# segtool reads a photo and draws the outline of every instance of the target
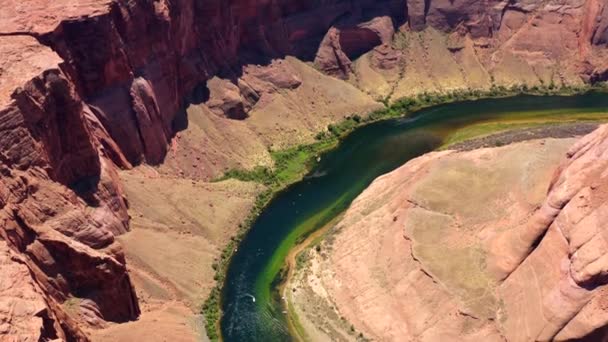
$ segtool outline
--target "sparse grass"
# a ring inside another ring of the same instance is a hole
[[[77,315],[77,314],[80,309],[80,305],[82,301],[82,299],[75,297],[70,297],[64,301],[63,306],[64,310],[70,314],[73,315]]]
[[[275,174],[277,190],[280,190],[288,185],[298,181],[308,172],[314,164],[316,160],[322,153],[331,149],[337,146],[338,140],[334,137],[324,138],[317,142],[309,145],[303,145],[280,151],[270,152],[275,164],[274,176]]]
[[[374,122],[387,119],[407,116],[424,108],[447,103],[486,98],[492,98],[512,96],[520,94],[541,95],[572,95],[596,89],[589,86],[579,87],[563,86],[559,88],[553,84],[548,86],[540,86],[529,87],[525,85],[519,85],[508,88],[501,86],[493,86],[488,90],[474,90],[468,89],[442,93],[423,93],[415,97],[404,97],[389,105],[387,98],[384,102],[385,108],[372,112],[366,117],[355,115],[347,117],[341,122],[329,125],[325,131],[320,132],[315,136],[316,142],[278,151],[271,151],[271,156],[274,162],[274,168],[259,166],[251,170],[233,169],[228,171],[216,181],[232,178],[260,183],[266,186],[266,190],[259,194],[250,213],[243,223],[239,225],[238,233],[228,244],[224,249],[219,260],[214,263],[216,272],[214,278],[217,282],[203,306],[201,310],[206,320],[206,328],[208,337],[213,341],[219,340],[219,321],[221,314],[220,302],[221,288],[224,282],[229,261],[240,241],[262,211],[274,196],[291,184],[300,180],[311,168],[318,157],[323,153],[337,146],[340,140],[358,127]],[[480,132],[470,132],[467,134],[477,134]],[[461,139],[467,138],[464,132]],[[486,127],[488,131],[494,129]]]
[[[222,252],[219,260],[213,263],[215,272],[214,279],[217,283],[212,289],[207,299],[204,303],[201,312],[205,318],[205,326],[208,338],[212,341],[216,341],[220,338],[218,326],[221,315],[221,287],[224,282],[228,265],[231,258],[236,248],[246,232],[265,207],[270,201],[273,195],[273,191],[268,188],[257,196],[252,209],[250,213],[243,223],[239,225],[239,229],[237,234],[227,245]],[[241,175],[241,173],[234,173]]]
[[[399,50],[407,50],[409,46],[409,36],[405,33],[401,32],[397,32],[394,37],[393,42],[393,47]]]
[[[526,118],[521,120],[513,120],[509,122],[499,122],[481,123],[461,128],[456,131],[446,139],[440,149],[445,149],[455,144],[476,138],[480,138],[494,134],[509,131],[520,130],[564,123],[602,122],[606,120],[606,113],[602,112],[592,112],[586,113],[584,117],[579,113],[574,113],[568,112],[566,108],[564,113],[556,112],[553,117]]]
[[[476,138],[487,136],[496,133],[503,132],[509,130],[523,129],[536,127],[544,125],[544,123],[536,122],[510,123],[495,122],[491,123],[486,123],[474,125],[462,128],[458,130],[447,138],[441,148],[443,148],[461,142]]]
[[[296,270],[300,270],[303,269],[307,262],[307,254],[309,250],[307,249],[306,249],[302,251],[296,256]]]

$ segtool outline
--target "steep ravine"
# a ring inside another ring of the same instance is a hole
[[[171,179],[207,180],[230,167],[270,162],[267,148],[311,141],[315,132],[353,112],[367,112],[379,107],[373,100],[388,94],[374,89],[392,89],[393,99],[429,90],[442,91],[460,88],[489,88],[491,84],[579,84],[605,80],[608,9],[604,1],[429,1],[370,1],[267,1],[121,0],[91,1],[8,0],[0,11],[0,203],[0,235],[7,246],[6,272],[22,272],[25,264],[31,277],[19,277],[6,288],[17,292],[26,285],[36,294],[7,295],[6,307],[23,309],[0,311],[3,335],[48,339],[87,340],[90,331],[139,318],[140,306],[126,266],[125,253],[116,239],[130,230],[129,203],[116,170],[143,164],[159,165],[160,174]],[[329,78],[296,59],[310,62],[318,69],[338,78]],[[339,81],[357,73],[357,82]],[[403,77],[394,78],[394,69],[404,70]]]

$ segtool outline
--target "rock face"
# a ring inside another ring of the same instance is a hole
[[[313,259],[312,271],[307,280],[319,297],[327,296],[337,307],[338,318],[341,314],[366,336],[381,340],[495,340],[500,341],[603,340],[607,337],[608,313],[606,309],[607,277],[606,213],[608,156],[608,126],[604,125],[568,148],[572,140],[548,140],[519,143],[505,147],[462,152],[449,151],[425,155],[378,179],[354,202],[337,228],[333,242],[320,249],[329,251],[328,256]]]
[[[351,61],[374,47],[390,43],[395,28],[407,22],[414,31],[429,26],[444,32],[456,30],[475,39],[502,39],[497,36],[503,26],[520,26],[529,12],[536,22],[529,30],[551,31],[542,25],[559,19],[562,26],[574,25],[573,30],[582,32],[580,46],[587,52],[577,61],[588,79],[603,79],[606,68],[600,57],[596,58],[593,46],[606,45],[606,2],[594,1],[513,2],[501,1],[419,1],[389,0],[377,1],[361,0],[352,2],[339,0],[303,3],[297,1],[253,3],[244,0],[224,2],[212,1],[201,5],[192,1],[166,2],[131,1],[80,2],[74,7],[68,0],[56,1],[49,7],[47,2],[30,0],[17,6],[9,3],[6,8],[33,8],[26,12],[7,10],[2,19],[2,35],[31,35],[52,48],[63,60],[62,69],[130,163],[147,162],[158,163],[163,160],[168,142],[173,134],[175,116],[196,85],[219,73],[226,75],[239,90],[229,86],[221,87],[218,99],[223,105],[213,102],[211,106],[229,117],[244,118],[255,97],[243,83],[239,66],[251,62],[267,63],[270,58],[291,55],[314,61],[324,71],[345,78],[351,71]],[[384,49],[377,57],[396,58]],[[243,105],[239,105],[239,98],[247,98]],[[46,16],[46,7],[55,14]],[[533,39],[532,44],[539,44],[539,39]],[[571,15],[577,20],[567,22]],[[528,52],[531,46],[521,46]]]
[[[454,35],[454,52],[469,43],[480,49],[499,41],[520,56],[529,55],[528,63],[561,56],[564,46],[573,53],[563,58],[575,76],[591,82],[607,79],[606,57],[608,7],[605,1],[442,1],[388,0],[270,1],[118,0],[6,0],[0,15],[0,234],[15,263],[15,275],[27,267],[32,280],[16,281],[12,287],[29,286],[31,291],[13,296],[32,302],[23,310],[13,318],[13,310],[2,311],[0,332],[13,336],[42,323],[41,338],[87,339],[81,327],[102,327],[108,322],[122,322],[138,318],[139,309],[126,268],[124,257],[115,237],[129,230],[128,206],[115,170],[141,163],[162,164],[176,130],[181,128],[183,108],[190,103],[204,103],[216,117],[245,120],[269,95],[303,87],[303,65],[281,61],[287,55],[313,62],[326,72],[345,79],[353,74],[353,61],[373,49],[372,66],[391,72],[405,62],[404,52],[393,47],[395,33],[427,28]],[[557,28],[567,27],[567,40]],[[517,35],[526,38],[511,42],[510,37]],[[4,323],[22,321],[8,329]],[[544,33],[559,32],[546,40]]]
[[[470,34],[475,38],[484,37],[489,37],[500,27],[503,13],[510,7],[513,9],[520,9],[521,3],[525,3],[525,1],[513,1],[513,2],[498,0],[483,1],[469,0],[416,0],[407,2],[408,15],[410,19],[410,27],[415,30],[420,30],[429,25],[443,31],[449,31],[460,25],[465,26]],[[543,5],[530,3],[533,5],[525,7],[525,11],[531,11]]]
[[[208,108],[217,115],[226,117],[232,119],[242,120],[248,117],[249,112],[265,94],[271,94],[276,92],[281,89],[285,90],[294,89],[300,86],[302,82],[298,74],[295,70],[282,60],[274,60],[269,65],[264,67],[252,65],[248,65],[243,68],[243,75],[234,83],[228,80],[215,77],[207,82],[207,87],[209,91],[209,98],[205,103]]]
[[[374,18],[370,21],[355,25],[341,24],[331,28],[325,36],[320,46],[314,61],[317,66],[329,74],[337,76],[341,78],[347,78],[351,71],[351,59],[358,57],[364,53],[371,50],[375,47],[381,45],[391,42],[394,32],[394,24],[392,19],[387,16]]]
[[[0,270],[1,274],[0,279],[0,292],[2,296],[0,300],[0,311],[3,317],[10,317],[10,320],[3,320],[0,326],[0,334],[14,336],[16,340],[38,340],[42,337],[58,337],[56,333],[55,329],[52,325],[45,327],[45,323],[52,322],[48,317],[54,313],[48,309],[44,298],[40,291],[32,280],[27,267],[24,263],[22,259],[9,249],[3,240],[0,245]]]
[[[28,32],[40,36],[42,42],[51,46],[66,62],[66,69],[81,94],[89,103],[131,163],[146,161],[152,163],[160,162],[166,152],[166,146],[173,133],[172,124],[175,113],[184,105],[182,101],[197,84],[220,72],[235,80],[241,76],[232,69],[246,61],[262,62],[289,54],[304,58],[315,53],[318,43],[331,23],[341,16],[349,16],[371,6],[383,12],[389,12],[395,7],[390,0],[375,4],[371,1],[354,2],[332,1],[320,7],[315,3],[301,4],[296,1],[271,1],[261,4],[241,0],[227,2],[213,1],[202,4],[192,1],[150,3],[142,0],[133,2],[115,1],[106,3],[104,11],[89,18],[66,18],[53,28],[47,26],[28,28]],[[238,99],[241,95],[232,87],[226,85],[221,88],[225,104],[215,108],[227,110],[226,116],[241,119],[245,117],[245,108],[239,108]],[[6,31],[20,32],[27,23],[13,19]],[[96,8],[104,7],[95,3]]]
[[[408,1],[409,22],[399,27],[392,43],[385,47],[376,49],[365,55],[369,62],[360,57],[353,69],[358,85],[378,98],[385,98],[389,95],[394,99],[406,96],[415,96],[424,91],[441,92],[466,88],[489,88],[493,85],[511,86],[525,84],[529,87],[546,85],[577,84],[605,79],[607,69],[605,44],[596,38],[602,35],[605,1]],[[392,64],[398,54],[401,62]]]
[[[24,311],[10,309],[3,312],[3,322],[8,325],[15,319],[27,319],[9,316],[15,313],[31,315],[30,320],[39,317],[43,322],[39,338],[87,339],[79,326],[79,321],[101,327],[105,321],[123,322],[137,317],[139,310],[127,273],[120,247],[114,244],[114,235],[128,230],[126,206],[115,172],[114,165],[105,154],[102,140],[109,138],[59,67],[50,68],[47,63],[59,61],[50,49],[39,46],[31,37],[16,36],[3,39],[5,49],[31,47],[24,59],[9,63],[10,70],[26,80],[12,94],[10,98],[2,97],[3,107],[0,111],[0,144],[3,148],[0,160],[0,234],[4,244],[20,255],[12,257],[22,268],[26,266],[37,294],[36,310]],[[33,331],[19,331],[20,324],[4,332],[13,337]],[[15,81],[6,77],[3,82]],[[15,294],[15,298],[21,298],[23,294]],[[14,290],[19,291],[20,286],[15,285]]]
[[[546,199],[527,224],[512,229],[499,236],[493,246],[501,244],[503,248],[493,248],[489,266],[499,264],[499,278],[507,277],[500,287],[499,292],[505,303],[501,316],[504,321],[504,335],[513,340],[567,340],[588,337],[593,339],[606,338],[608,321],[608,313],[605,308],[608,261],[608,246],[606,242],[606,224],[608,185],[606,174],[608,167],[608,126],[604,126],[577,142],[567,153],[567,157],[556,172]],[[532,285],[540,295],[529,295],[530,279],[535,279]]]

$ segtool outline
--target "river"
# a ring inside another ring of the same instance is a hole
[[[386,120],[363,126],[346,137],[337,148],[325,154],[310,173],[301,181],[291,186],[274,198],[257,219],[239,246],[230,263],[222,293],[222,309],[224,313],[220,323],[224,341],[288,341],[293,339],[284,313],[285,303],[276,290],[280,271],[286,256],[302,237],[321,227],[346,209],[351,202],[377,177],[400,166],[409,160],[438,148],[455,133],[466,127],[482,123],[500,123],[509,124],[584,121],[596,120],[604,114],[608,120],[608,93],[588,93],[574,96],[536,96],[522,95],[508,98],[479,100],[448,104],[424,109],[407,118]]]

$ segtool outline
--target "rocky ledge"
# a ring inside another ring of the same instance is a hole
[[[531,74],[536,82],[555,80],[566,84],[601,81],[607,77],[608,9],[604,0],[546,1],[340,0],[326,1],[175,1],[9,0],[4,2],[0,14],[0,231],[4,249],[2,291],[7,300],[0,314],[0,333],[9,336],[30,336],[43,339],[87,340],[84,330],[136,319],[140,312],[121,247],[115,238],[129,230],[128,203],[115,170],[143,163],[160,164],[167,158],[168,148],[176,132],[187,127],[186,106],[199,104],[230,128],[235,120],[248,120],[257,107],[273,105],[272,96],[305,87],[303,73],[293,69],[297,64],[272,61],[290,55],[314,64],[318,69],[346,80],[374,97],[403,96],[411,90],[448,90],[460,87],[488,88],[495,81],[501,84],[527,83]],[[217,159],[228,147],[222,137],[205,142],[218,150],[216,156],[202,156],[199,163],[214,171],[203,175],[207,179],[232,164],[231,158]],[[368,96],[358,108],[372,109],[373,100]],[[435,78],[420,77],[420,71],[435,71]],[[251,135],[271,145],[259,132]],[[342,86],[354,92],[354,86],[342,81]],[[4,279],[18,273],[14,281]],[[312,115],[322,110],[313,106]],[[511,71],[526,67],[517,75]],[[432,68],[417,67],[430,63]]]

